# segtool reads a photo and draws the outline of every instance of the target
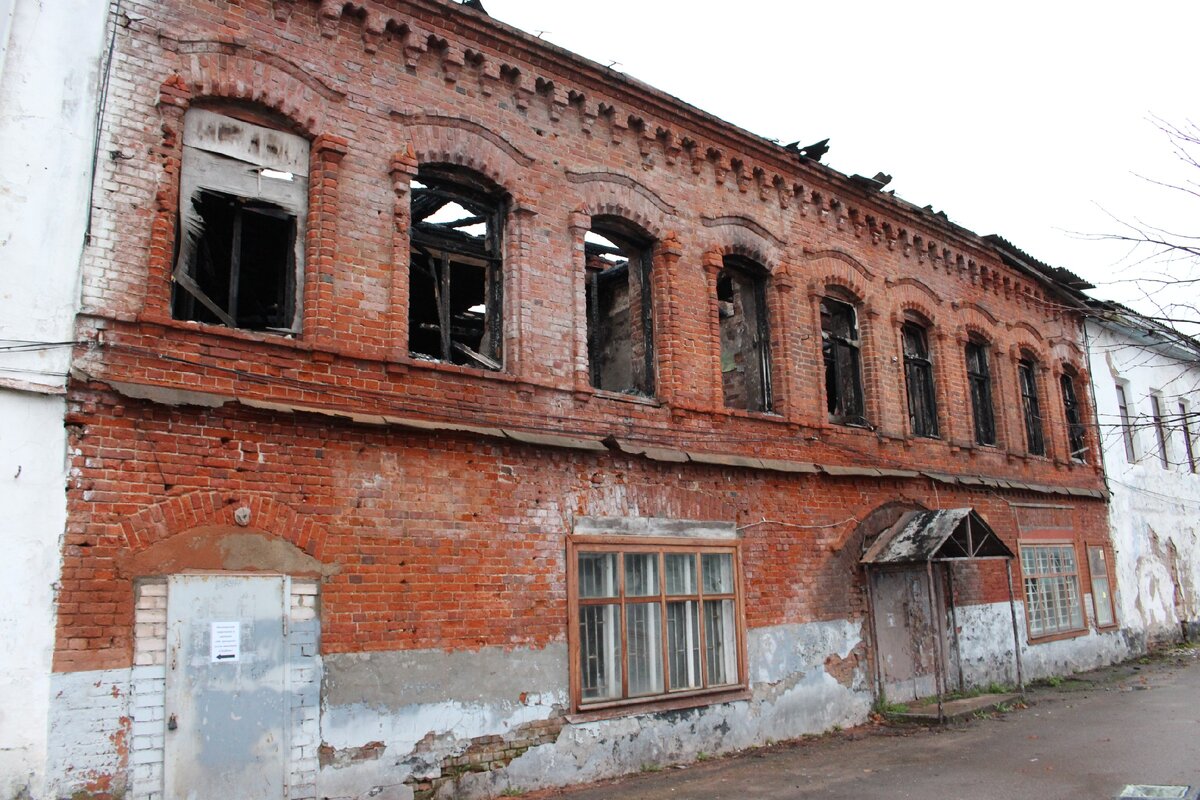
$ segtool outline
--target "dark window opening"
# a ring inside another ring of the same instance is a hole
[[[598,390],[652,397],[655,391],[651,284],[652,248],[649,241],[632,232],[619,220],[597,218],[585,238],[586,282],[585,292],[588,328],[588,352],[591,385]]]
[[[926,330],[918,324],[910,322],[902,325],[902,332],[905,376],[907,388],[910,429],[914,435],[931,438],[938,436],[938,427],[932,365],[930,357]]]
[[[1036,380],[1036,365],[1032,360],[1022,359],[1018,365],[1018,372],[1026,436],[1027,450],[1031,455],[1045,456],[1045,447],[1042,418],[1040,411],[1039,399]]]
[[[202,109],[190,109],[185,117],[178,248],[174,271],[171,304],[173,318],[250,330],[295,333],[299,330],[299,284],[302,271],[304,219],[306,214],[309,144],[304,138]]]
[[[976,443],[980,445],[996,445],[996,435],[993,403],[992,398],[991,379],[987,345],[981,342],[969,341],[966,346],[966,356],[968,380],[973,414]]]
[[[1132,464],[1137,461],[1133,424],[1129,409],[1125,386],[1121,384],[1116,384],[1116,389],[1121,429],[1127,462]]]
[[[827,409],[831,422],[852,425],[865,425],[859,348],[860,344],[855,311],[852,305],[825,297],[820,306]]]
[[[1179,404],[1179,410],[1182,430],[1185,446],[1185,450],[1188,461],[1190,472],[1197,473],[1197,462],[1191,425],[1189,421],[1190,414],[1187,406],[1182,400]]]
[[[1154,393],[1151,397],[1152,407],[1152,419],[1156,434],[1161,464],[1164,469],[1170,469],[1169,439],[1164,418],[1164,411],[1161,397]]]
[[[1087,453],[1086,434],[1086,427],[1083,423],[1081,409],[1079,404],[1074,382],[1070,375],[1064,374],[1061,379],[1065,415],[1067,423],[1068,439],[1070,458],[1079,461],[1084,461]]]
[[[503,367],[502,232],[506,205],[501,191],[476,175],[453,166],[422,166],[411,188],[412,202],[409,313],[409,350],[413,357],[496,370]]]
[[[740,259],[726,258],[717,282],[718,317],[720,333],[722,382],[725,407],[752,411],[770,411],[772,403],[769,334],[766,301],[766,279],[759,268]]]
[[[191,259],[176,272],[173,311],[174,318],[254,330],[288,330],[292,325],[294,292],[296,217],[275,204],[208,190],[199,190],[192,199],[192,209],[184,235],[189,239]]]

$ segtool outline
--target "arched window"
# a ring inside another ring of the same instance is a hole
[[[310,147],[305,138],[201,108],[192,108],[185,114],[180,192],[180,230],[178,255],[173,274],[172,314],[173,318],[251,330],[299,333]]]
[[[725,407],[754,411],[767,411],[771,409],[772,397],[768,317],[766,302],[766,271],[752,261],[728,255],[717,278],[718,315],[720,334],[722,382]]]
[[[1086,427],[1083,421],[1081,407],[1078,400],[1075,375],[1065,370],[1061,378],[1061,383],[1065,417],[1067,422],[1068,443],[1070,456],[1073,460],[1080,461],[1086,460],[1087,449],[1086,436]]]
[[[903,352],[908,402],[910,429],[913,435],[932,438],[938,436],[938,424],[932,364],[928,342],[927,330],[922,324],[910,320],[902,325]]]
[[[989,359],[989,347],[983,339],[972,338],[966,343],[965,352],[969,390],[973,415],[975,442],[980,445],[996,445],[996,437],[991,374]]]
[[[860,341],[855,308],[851,304],[832,297],[824,297],[820,304],[823,355],[827,409],[831,422],[854,425],[865,425],[863,394],[860,359]]]
[[[1031,356],[1023,355],[1018,364],[1018,372],[1026,437],[1027,452],[1033,455],[1045,456],[1045,447],[1043,427],[1036,377],[1037,363]]]
[[[411,188],[412,222],[409,280],[409,352],[416,357],[495,370],[503,368],[503,321],[502,238],[506,207],[504,192],[481,175],[453,165],[435,164],[421,166]]]
[[[592,229],[585,235],[587,332],[591,385],[599,390],[650,397],[655,393],[654,353],[651,278],[653,241],[630,223],[618,218],[602,216],[593,219]]]

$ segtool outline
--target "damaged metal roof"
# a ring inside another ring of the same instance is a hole
[[[889,528],[881,533],[863,556],[862,564],[888,564],[921,563],[934,560],[991,558],[1013,558],[1014,554],[999,538],[979,514],[971,508],[908,512]]]

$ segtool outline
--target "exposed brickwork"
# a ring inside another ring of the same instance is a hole
[[[413,790],[414,800],[428,800],[436,796],[443,786],[453,783],[464,774],[500,770],[534,746],[555,742],[566,721],[559,716],[524,724],[506,735],[489,735],[473,738],[460,754],[444,759],[438,775],[410,779],[406,782]],[[432,740],[419,742],[414,751],[414,755],[432,751]]]

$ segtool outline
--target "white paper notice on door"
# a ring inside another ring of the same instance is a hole
[[[212,663],[227,663],[240,661],[240,621],[213,621],[211,625],[211,655],[210,659]]]

